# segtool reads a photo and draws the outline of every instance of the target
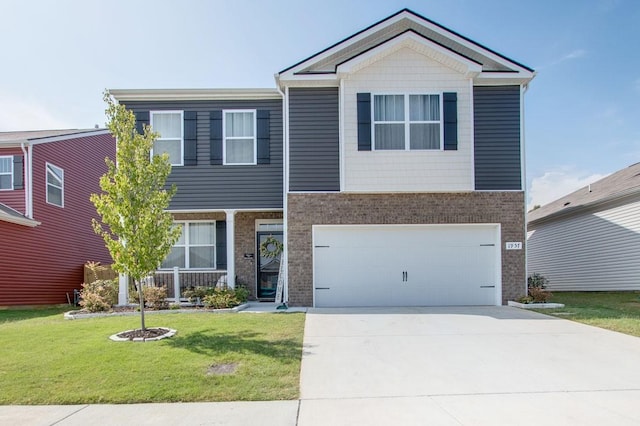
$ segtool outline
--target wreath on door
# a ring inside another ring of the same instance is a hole
[[[271,235],[263,241],[260,246],[260,253],[262,257],[269,258],[275,258],[282,253],[283,249],[283,243],[279,241],[272,235]]]

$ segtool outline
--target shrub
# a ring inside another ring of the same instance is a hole
[[[528,285],[528,293],[534,303],[545,303],[552,297],[552,293],[546,290],[549,280],[544,276],[538,273],[534,273],[529,276],[527,281]]]
[[[152,309],[165,309],[168,307],[168,303],[166,300],[167,294],[166,287],[143,286],[143,293],[145,301],[145,307]],[[139,304],[139,296],[137,290],[130,293],[129,301],[133,304]]]
[[[243,285],[236,285],[235,291],[235,295],[239,302],[243,303],[247,301],[250,293],[248,289]]]
[[[197,304],[201,304],[205,297],[205,296],[209,295],[213,293],[213,288],[206,287],[202,286],[198,286],[196,287],[191,287],[183,292],[184,297],[188,299],[192,303]]]
[[[166,287],[156,287],[148,286],[144,287],[143,291],[145,302],[145,306],[151,309],[164,309],[168,308],[167,296],[167,292]]]
[[[552,293],[542,288],[538,287],[530,287],[529,290],[529,294],[533,300],[534,303],[545,303],[552,297]]]
[[[217,288],[213,290],[213,293],[208,295],[203,298],[203,302],[205,306],[216,309],[220,309],[231,308],[239,305],[241,302],[233,289],[225,289]]]
[[[533,273],[533,274],[529,276],[527,280],[528,286],[528,288],[542,288],[542,289],[546,288],[549,282],[549,280],[544,276],[538,273]]]
[[[118,297],[118,285],[117,280],[97,280],[91,283],[83,283],[80,295],[81,299],[79,303],[85,309],[90,312],[101,312],[110,310],[113,305],[117,303]]]

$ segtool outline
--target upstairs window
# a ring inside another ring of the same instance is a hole
[[[179,239],[176,243],[167,257],[161,265],[161,269],[169,269],[176,266],[182,269],[216,269],[216,264],[215,241],[216,229],[215,222],[181,222],[174,225],[181,228],[182,232]]]
[[[183,122],[183,111],[150,111],[151,128],[160,135],[154,143],[152,155],[159,155],[166,152],[169,156],[169,160],[172,166],[183,166],[183,141],[184,137]]]
[[[64,170],[50,163],[46,163],[46,202],[60,207],[64,207]]]
[[[388,95],[374,95],[373,104],[373,120],[374,150],[437,150],[442,149],[442,134],[443,128],[441,118],[441,96],[437,94],[392,94]]]
[[[256,146],[256,110],[226,110],[223,115],[223,150],[224,164],[229,165],[253,165],[257,164]]]
[[[0,190],[9,190],[13,189],[13,156],[0,156]]]

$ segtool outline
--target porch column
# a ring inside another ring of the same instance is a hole
[[[231,288],[235,288],[235,243],[234,239],[235,231],[235,210],[225,210],[226,218],[226,230],[227,262],[227,285]]]
[[[119,282],[118,305],[121,306],[125,306],[129,304],[129,296],[128,292],[129,288],[128,284],[129,280],[127,275],[123,274],[119,274],[118,280]]]

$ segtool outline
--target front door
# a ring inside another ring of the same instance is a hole
[[[257,231],[257,246],[256,251],[258,260],[257,265],[257,297],[261,299],[275,299],[278,278],[279,274],[281,253],[274,257],[266,257],[261,255],[261,250],[265,245],[270,237],[272,237],[282,244],[283,240],[283,235],[282,231]],[[274,248],[270,246],[266,249],[270,251]]]

